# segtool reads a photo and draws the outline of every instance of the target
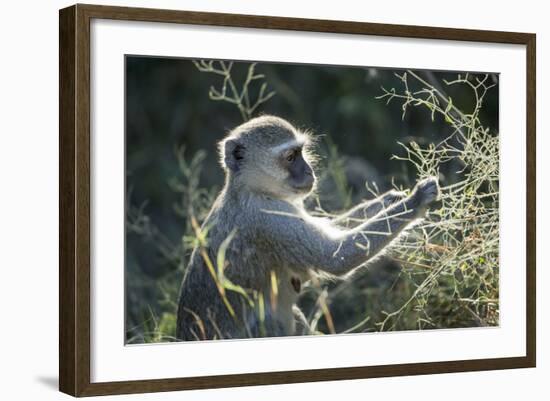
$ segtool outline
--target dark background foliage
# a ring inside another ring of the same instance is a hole
[[[181,170],[176,151],[180,145],[185,146],[185,157],[190,160],[199,152],[206,152],[201,171],[196,170],[197,187],[205,189],[204,199],[209,199],[223,184],[223,173],[217,159],[216,144],[228,131],[243,121],[238,109],[230,103],[212,101],[208,95],[210,85],[221,86],[221,77],[200,72],[190,60],[183,59],[128,56],[126,60],[126,148],[127,208],[142,217],[139,230],[127,228],[126,257],[126,278],[127,340],[133,342],[154,341],[170,338],[178,289],[190,250],[183,239],[189,224],[175,206],[187,195],[175,189]],[[440,116],[432,120],[429,110],[417,108],[408,111],[402,119],[401,103],[375,99],[382,94],[381,86],[389,89],[399,86],[400,82],[396,75],[405,71],[380,68],[258,63],[256,72],[264,74],[269,89],[276,92],[275,96],[260,106],[258,113],[274,114],[287,119],[300,128],[309,129],[322,137],[318,147],[321,158],[320,167],[327,177],[320,186],[319,196],[326,210],[339,210],[361,199],[371,197],[364,185],[365,181],[376,184],[381,191],[389,189],[393,181],[408,188],[415,183],[415,171],[405,162],[391,159],[391,155],[404,153],[398,142],[407,143],[414,141],[422,145],[441,141],[453,131]],[[364,317],[369,311],[373,322],[382,310],[392,310],[411,291],[399,276],[400,267],[390,260],[384,260],[362,274],[353,289],[341,292],[331,305],[337,331],[346,329]],[[444,86],[443,81],[457,78],[456,72],[415,71],[431,84],[441,86],[460,110],[473,110],[475,100],[468,88],[461,86]],[[488,93],[480,115],[483,124],[496,134],[498,130],[498,85]],[[338,160],[345,176],[344,194],[334,190],[335,181],[327,170],[334,160]],[[440,327],[465,327],[477,324],[453,316],[449,311],[441,311]],[[250,62],[235,63],[232,72],[236,82],[242,82]],[[442,180],[452,184],[454,167],[451,163],[442,173]],[[301,302],[306,309],[315,302],[306,295]],[[496,84],[499,75],[490,74],[489,79]],[[251,94],[259,91],[253,84]],[[364,309],[365,302],[369,303],[371,309]],[[163,332],[162,339],[153,334]]]

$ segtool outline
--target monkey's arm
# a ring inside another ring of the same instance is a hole
[[[305,271],[312,268],[322,270],[335,275],[343,275],[366,262],[376,255],[414,221],[423,215],[427,208],[438,196],[437,180],[429,179],[419,183],[416,187],[411,196],[381,212],[369,221],[363,223],[351,230],[336,231],[329,225],[319,223],[318,219],[301,218],[285,215],[269,214],[265,225],[272,252],[286,265],[292,269]]]
[[[401,201],[407,197],[403,192],[392,190],[374,199],[363,202],[354,207],[347,212],[340,215],[333,219],[332,223],[339,226],[350,228],[355,227],[364,221],[373,217],[393,204]]]

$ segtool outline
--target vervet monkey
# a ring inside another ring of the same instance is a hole
[[[297,129],[284,119],[266,115],[251,120],[232,130],[219,144],[221,162],[226,175],[225,184],[202,226],[207,233],[207,244],[194,249],[181,286],[177,320],[177,338],[183,340],[193,340],[293,335],[307,333],[307,323],[302,313],[295,305],[303,282],[316,272],[336,276],[346,275],[383,252],[405,229],[424,216],[427,209],[439,196],[438,180],[432,177],[419,181],[408,197],[399,192],[391,191],[374,200],[359,204],[348,212],[333,219],[314,217],[305,210],[303,202],[315,186],[316,178],[312,166],[311,137]],[[221,289],[212,271],[223,243],[225,251],[224,276],[233,284],[256,296],[252,301],[233,289]]]

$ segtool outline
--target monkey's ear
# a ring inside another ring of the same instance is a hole
[[[221,143],[222,164],[230,170],[236,173],[240,168],[244,160],[245,151],[245,147],[236,139],[227,139]]]

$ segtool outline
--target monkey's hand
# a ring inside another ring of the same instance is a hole
[[[440,191],[438,183],[438,179],[435,177],[429,177],[418,182],[413,190],[412,196],[415,202],[420,209],[427,210],[430,205],[437,201],[440,195]]]

